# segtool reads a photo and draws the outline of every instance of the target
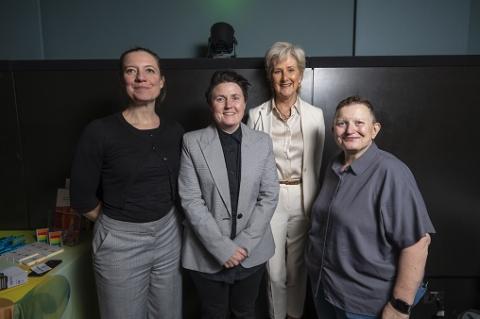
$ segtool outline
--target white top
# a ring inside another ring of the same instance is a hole
[[[287,119],[283,119],[273,100],[273,113],[271,130],[270,134],[273,142],[273,148],[279,181],[284,181],[299,180],[302,176],[303,144],[303,137],[301,127],[301,122],[299,108],[297,107],[298,101],[295,104],[291,109],[291,116]]]

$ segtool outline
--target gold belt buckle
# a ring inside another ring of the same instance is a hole
[[[285,180],[279,181],[280,184],[287,185],[297,185],[301,184],[302,180],[300,179],[298,180]]]

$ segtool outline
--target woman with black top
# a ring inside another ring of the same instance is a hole
[[[86,127],[80,139],[73,164],[71,178],[71,197],[73,209],[95,222],[93,242],[93,261],[101,318],[181,318],[181,286],[180,261],[181,237],[175,206],[179,157],[183,130],[178,123],[159,117],[155,110],[156,101],[163,99],[165,79],[161,72],[159,58],[154,52],[144,48],[134,48],[123,53],[120,59],[124,86],[130,102],[123,112],[95,120]]]

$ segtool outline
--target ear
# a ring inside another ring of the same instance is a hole
[[[373,126],[372,130],[373,128],[372,140],[375,139],[375,138],[381,129],[381,124],[379,122],[375,122],[374,124],[373,122]]]
[[[164,75],[161,75],[160,82],[161,82],[160,86],[162,90],[165,85],[165,79]]]

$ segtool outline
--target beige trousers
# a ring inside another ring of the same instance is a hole
[[[270,304],[270,317],[273,319],[285,319],[287,315],[294,317],[299,318],[303,315],[307,277],[304,259],[304,249],[309,225],[309,221],[305,216],[302,203],[302,198],[301,185],[280,185],[279,203],[271,221],[271,226],[276,247],[274,256],[267,262],[267,267],[269,278],[267,285],[268,293]]]

